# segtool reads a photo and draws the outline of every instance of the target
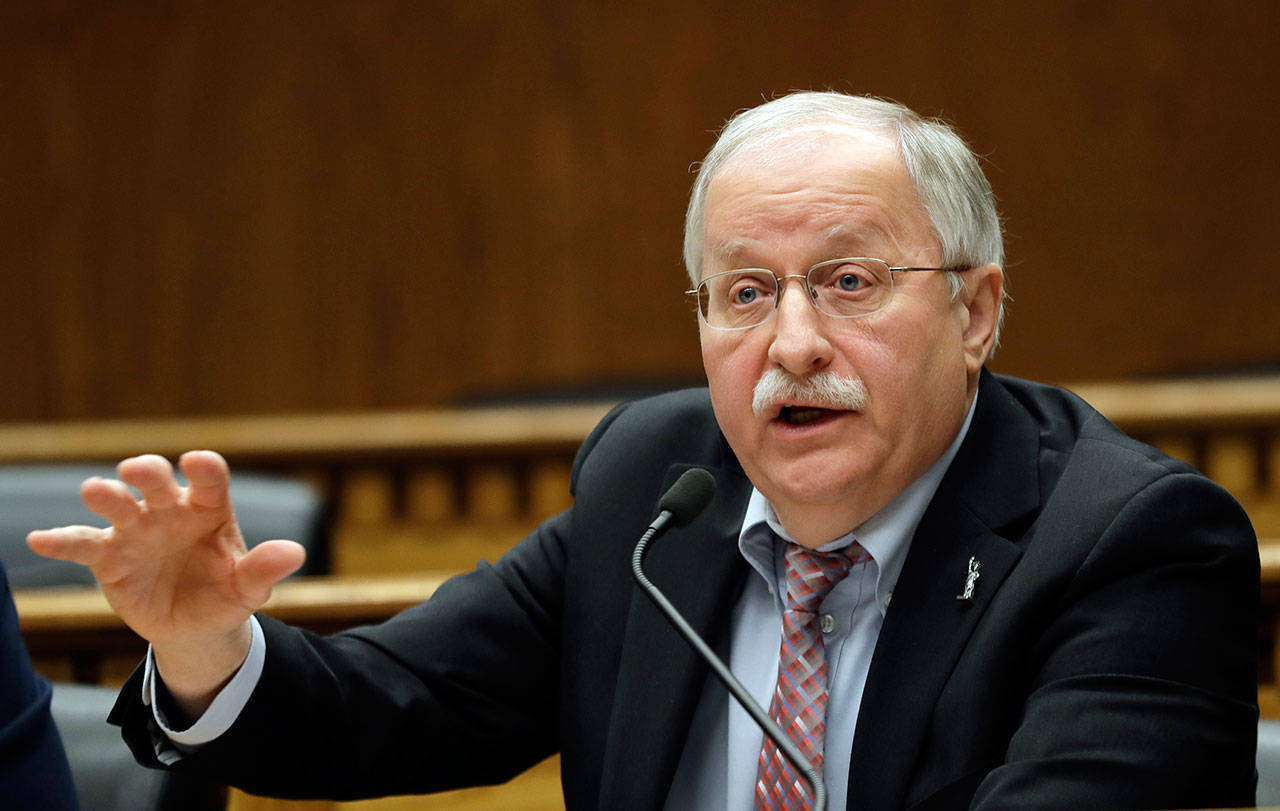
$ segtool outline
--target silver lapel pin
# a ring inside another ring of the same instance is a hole
[[[976,582],[980,576],[979,571],[981,564],[975,557],[970,557],[964,585],[962,593],[958,595],[955,599],[965,601],[972,601]]]

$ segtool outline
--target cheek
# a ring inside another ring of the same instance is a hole
[[[735,333],[711,333],[704,331],[700,337],[703,366],[712,391],[719,390],[727,393],[739,390],[747,380],[752,387],[758,373],[756,355],[745,336]]]
[[[703,334],[701,342],[703,365],[718,422],[731,441],[752,422],[751,401],[754,387],[762,371],[760,360],[749,344],[736,335],[708,335]]]
[[[892,399],[885,396],[894,393],[902,384],[902,370],[909,361],[898,348],[898,337],[892,327],[872,319],[851,322],[835,342],[837,356],[833,364],[834,371],[846,376],[856,376],[866,384],[872,396],[870,402],[873,409],[878,396],[882,399]]]
[[[928,413],[935,404],[937,390],[951,387],[962,367],[963,356],[954,352],[934,323],[925,318],[914,319],[901,317],[888,323],[873,322],[843,344],[841,349],[853,372],[861,377],[871,393],[870,407],[879,422],[897,423],[906,415]]]
[[[898,379],[894,382],[896,405],[903,419],[914,425],[922,437],[932,435],[936,427],[949,430],[955,412],[962,404],[966,387],[966,367],[963,348],[949,322],[942,320],[917,325],[915,340],[905,345],[894,361],[898,371]]]

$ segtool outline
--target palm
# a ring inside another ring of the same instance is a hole
[[[132,629],[153,643],[217,637],[238,627],[269,595],[272,585],[302,564],[302,549],[291,542],[273,541],[247,552],[228,494],[229,475],[222,458],[209,452],[186,453],[180,463],[191,484],[179,487],[167,462],[155,456],[136,457],[120,464],[121,481],[90,479],[81,489],[86,506],[111,522],[110,528],[69,527],[32,533],[28,542],[40,553],[90,566],[111,606]],[[135,499],[125,482],[142,493],[142,501]]]
[[[92,568],[114,610],[142,636],[154,642],[181,633],[183,628],[202,627],[214,633],[236,627],[257,607],[241,595],[236,586],[235,561],[246,549],[230,510],[215,512],[179,503],[170,508],[145,511],[135,526],[124,529],[112,528],[105,544],[108,548],[98,564]]]

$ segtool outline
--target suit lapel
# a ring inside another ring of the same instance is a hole
[[[599,808],[661,808],[673,777],[708,669],[636,585],[632,591],[619,665],[619,675],[603,760]],[[750,485],[740,470],[713,470],[717,480],[717,494],[707,511],[687,527],[673,529],[651,546],[644,563],[645,573],[713,648],[716,636],[723,632],[741,589],[747,567],[736,545]],[[682,473],[692,465],[673,465],[667,474],[663,492]]]
[[[999,532],[1018,524],[1038,507],[1038,429],[1029,416],[995,379],[983,372],[977,411],[965,440],[917,529],[875,648],[856,726],[850,773],[849,808],[902,807],[911,771],[921,748],[935,702],[977,622],[1022,551]],[[971,557],[980,564],[970,600],[957,599],[964,591]]]

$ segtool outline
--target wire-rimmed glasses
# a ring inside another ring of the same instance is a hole
[[[751,328],[765,322],[776,309],[782,286],[789,278],[803,280],[811,304],[820,312],[834,318],[855,318],[871,315],[885,306],[892,295],[894,273],[919,271],[962,272],[969,267],[927,267],[891,266],[883,260],[865,257],[848,257],[824,261],[814,265],[803,275],[798,274],[779,276],[771,270],[760,268],[742,268],[715,273],[703,279],[696,288],[685,293],[696,297],[700,317],[711,328],[722,330],[738,330]]]

